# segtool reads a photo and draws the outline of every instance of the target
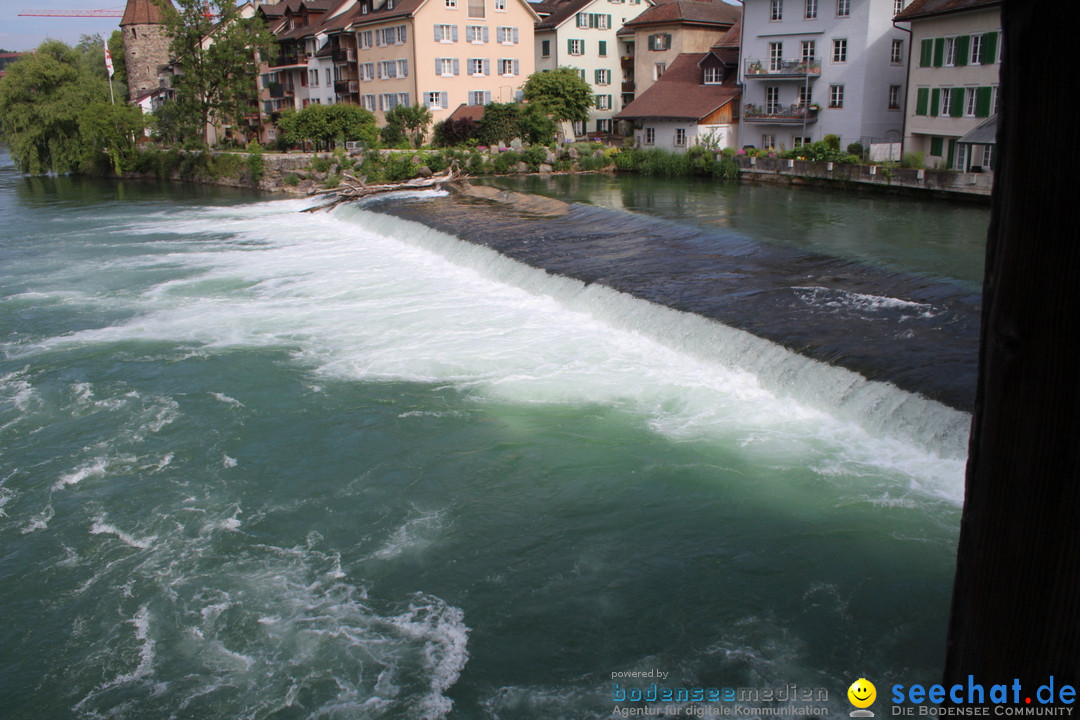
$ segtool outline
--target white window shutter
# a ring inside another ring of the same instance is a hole
[[[483,59],[483,74],[486,76],[490,75],[490,59]]]

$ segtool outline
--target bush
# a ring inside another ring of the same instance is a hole
[[[847,145],[847,153],[858,157],[862,158],[864,154],[864,149],[863,145],[859,142],[855,142]]]
[[[924,156],[923,152],[907,152],[903,154],[899,165],[903,168],[912,169],[924,169]]]
[[[294,173],[290,173],[282,179],[284,184],[292,187],[299,185],[300,180],[298,176]]]
[[[391,153],[385,164],[384,173],[384,177],[387,182],[398,182],[415,177],[418,166],[413,163],[414,153],[409,153],[400,152],[398,153]]]
[[[548,148],[542,145],[534,145],[524,150],[522,154],[524,161],[529,165],[532,170],[537,170],[540,164],[545,163],[547,158]]]
[[[448,119],[435,124],[433,132],[433,144],[438,147],[450,147],[465,144],[469,139],[478,137],[480,129],[476,122],[470,118]]]
[[[313,171],[320,172],[328,172],[332,164],[329,159],[316,157],[312,159],[310,166]]]
[[[829,134],[824,136],[821,142],[824,142],[826,146],[833,150],[839,151],[840,145],[840,137],[834,134]]]
[[[254,183],[259,183],[263,177],[264,173],[264,167],[263,150],[260,144],[255,140],[253,140],[247,144],[248,159],[247,157],[248,168]]]

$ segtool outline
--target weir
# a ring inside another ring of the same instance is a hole
[[[970,419],[968,413],[931,397],[944,395],[962,407],[967,396],[962,378],[973,370],[974,359],[942,339],[941,319],[974,335],[969,296],[950,296],[946,288],[923,285],[898,276],[857,276],[853,264],[829,263],[828,258],[795,254],[761,246],[739,236],[711,236],[677,224],[576,205],[561,219],[543,219],[450,196],[412,196],[336,210],[341,219],[424,248],[500,282],[555,299],[566,308],[585,313],[617,329],[629,331],[700,360],[750,372],[767,391],[858,425],[876,437],[899,437],[939,457],[957,460],[965,458]],[[783,287],[783,281],[840,284],[842,273],[852,285],[870,292],[873,280],[891,281],[889,292],[911,289],[908,300],[824,287]],[[904,367],[905,352],[920,353],[936,342],[941,356],[925,366]],[[822,277],[814,279],[782,264],[788,260],[804,271],[817,267]]]

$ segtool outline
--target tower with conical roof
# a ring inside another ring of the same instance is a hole
[[[141,96],[159,87],[158,74],[159,67],[168,63],[170,41],[165,28],[162,9],[152,0],[127,0],[125,11],[120,25],[122,31],[129,95],[133,99]]]

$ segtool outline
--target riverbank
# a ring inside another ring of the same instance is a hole
[[[993,174],[902,168],[885,165],[867,165],[745,156],[725,157],[721,153],[699,152],[694,155],[608,148],[596,143],[574,143],[556,151],[548,147],[450,149],[409,151],[391,150],[359,150],[328,153],[295,153],[188,152],[173,150],[144,150],[136,169],[124,177],[179,180],[303,196],[338,186],[342,171],[364,176],[371,182],[395,182],[442,172],[454,161],[471,176],[606,172],[651,175],[698,176],[800,186],[835,187],[958,199],[988,200],[992,192]]]

